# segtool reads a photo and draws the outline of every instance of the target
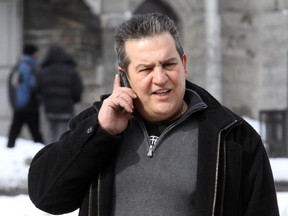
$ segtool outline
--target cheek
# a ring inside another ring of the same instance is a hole
[[[133,83],[132,88],[134,91],[138,96],[139,97],[144,96],[142,95],[148,94],[149,90],[151,85],[150,86],[151,81],[150,81],[149,77],[138,77],[132,81]]]
[[[172,81],[175,86],[177,86],[182,85],[183,79],[184,78],[185,80],[184,75],[185,74],[181,74],[181,75],[177,72],[175,73],[173,73],[169,74],[169,80]]]
[[[188,74],[187,74],[185,70],[180,70],[177,74],[173,74],[176,76],[174,76],[174,80],[178,80],[178,82],[182,83],[184,80],[184,84],[187,77]]]

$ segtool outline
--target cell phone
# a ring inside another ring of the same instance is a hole
[[[120,77],[121,81],[121,85],[122,87],[126,87],[131,88],[130,84],[129,83],[128,79],[125,73],[126,72],[119,72]]]
[[[130,84],[126,75],[125,72],[119,72],[121,86],[124,87],[126,87],[131,88]],[[126,111],[125,110],[123,107],[119,107],[119,110],[122,112]]]

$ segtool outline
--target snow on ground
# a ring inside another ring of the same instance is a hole
[[[28,140],[21,139],[17,139],[16,144],[16,148],[10,149],[6,148],[7,141],[7,137],[0,137],[1,150],[0,153],[1,162],[0,169],[0,188],[6,188],[8,189],[17,187],[24,188],[26,187],[26,177],[28,169],[29,164],[36,152],[37,152],[44,146],[41,144],[35,144]]]
[[[28,169],[32,158],[43,146],[42,144],[35,144],[29,140],[21,139],[17,139],[15,148],[11,149],[6,148],[7,141],[7,137],[0,137],[0,156],[1,160],[0,169],[0,216],[48,216],[50,215],[34,207],[27,194],[23,194],[15,196],[5,196],[2,194],[6,191],[15,189],[26,190]],[[270,158],[273,173],[275,181],[288,181],[288,158]],[[288,191],[286,192],[278,192],[277,194],[280,213],[281,216],[288,216]],[[249,118],[244,118],[259,132],[259,123]],[[77,211],[64,215],[67,216],[78,216],[78,211]]]
[[[0,196],[0,207],[1,205],[0,214],[2,216],[49,216],[51,215],[40,210],[35,207],[34,206],[27,195],[21,194],[22,195],[12,196]],[[78,211],[77,211],[67,214],[63,214],[63,216],[76,216],[78,215]]]
[[[29,140],[21,139],[17,139],[16,143],[16,147],[11,149],[6,148],[7,142],[7,137],[0,137],[0,156],[1,160],[0,169],[0,215],[3,216],[48,216],[50,215],[36,208],[30,200],[27,194],[23,194],[15,196],[5,196],[1,195],[6,191],[16,190],[27,191],[27,178],[29,165],[33,157],[43,146],[42,144],[36,144]],[[63,214],[66,216],[78,216],[78,211],[74,212],[69,214]]]

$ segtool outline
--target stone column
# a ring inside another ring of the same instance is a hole
[[[124,21],[130,17],[131,13],[126,9],[129,8],[128,4],[129,2],[125,0],[122,1],[106,0],[102,2],[101,21],[102,37],[103,71],[102,70],[103,88],[103,92],[110,92],[112,89],[114,78],[117,71],[118,66],[116,56],[114,49],[114,32],[117,27]]]
[[[221,57],[222,53],[221,52],[221,33],[220,18],[218,4],[218,0],[206,0],[205,2],[206,12],[205,16],[206,32],[206,57],[205,61],[206,65],[206,79],[205,77],[206,83],[206,89],[215,97],[220,101],[222,101],[222,76]]]

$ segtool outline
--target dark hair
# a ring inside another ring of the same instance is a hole
[[[166,32],[170,33],[174,40],[177,51],[181,59],[182,59],[184,52],[180,42],[178,29],[175,23],[172,19],[165,15],[160,13],[149,13],[145,14],[136,14],[130,19],[125,22],[118,27],[115,32],[115,48],[118,60],[119,66],[125,71],[127,71],[130,61],[125,50],[125,42],[132,39],[139,39],[156,35]]]
[[[76,61],[73,56],[64,49],[65,48],[58,44],[51,44],[41,64],[41,67],[46,67],[52,64],[58,63],[58,64],[60,63],[76,67],[77,65]]]
[[[38,49],[36,45],[32,44],[25,44],[23,47],[23,54],[26,55],[32,55],[38,51]]]

